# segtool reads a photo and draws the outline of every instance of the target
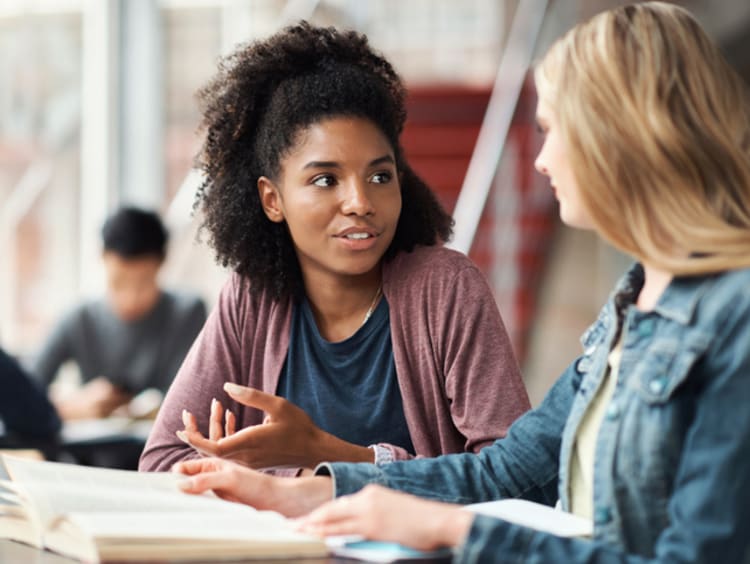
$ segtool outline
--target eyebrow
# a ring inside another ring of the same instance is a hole
[[[303,166],[303,169],[318,168],[341,168],[341,165],[335,161],[310,161]],[[368,167],[370,167],[388,163],[391,164],[395,164],[393,157],[389,155],[385,155],[375,159],[368,163]]]

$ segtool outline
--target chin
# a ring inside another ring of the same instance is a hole
[[[350,262],[347,264],[340,266],[339,271],[343,274],[350,276],[359,276],[367,274],[374,270],[380,263],[382,258],[376,261],[369,260],[363,261]]]
[[[566,226],[577,229],[588,230],[593,230],[594,228],[590,221],[585,218],[583,218],[576,216],[571,217],[561,213],[560,216],[562,221]]]
[[[139,311],[137,312],[118,312],[117,314],[120,319],[125,322],[134,322],[139,320],[145,316],[149,311]]]

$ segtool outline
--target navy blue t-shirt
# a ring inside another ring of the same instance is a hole
[[[397,380],[390,332],[389,309],[386,301],[383,297],[372,315],[356,333],[344,341],[332,343],[321,337],[308,301],[304,298],[293,310],[289,348],[277,389],[277,395],[284,397],[304,410],[318,427],[346,441],[363,446],[383,442],[402,447],[413,454],[414,450],[404,416],[402,400]]]

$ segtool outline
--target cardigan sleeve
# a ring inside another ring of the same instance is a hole
[[[227,380],[241,383],[241,338],[238,320],[242,314],[239,293],[242,289],[238,276],[234,275],[223,288],[217,304],[187,355],[167,393],[140,459],[139,469],[147,471],[168,471],[177,461],[200,457],[195,451],[176,437],[176,431],[183,429],[182,411],[187,410],[196,417],[198,428],[205,431],[208,427],[209,409],[212,398],[220,400],[225,406],[230,405],[230,399],[223,389],[223,385]]]
[[[483,274],[465,255],[443,248],[432,247],[419,249],[398,257],[384,269],[384,288],[391,310],[391,324],[394,355],[409,430],[417,455],[430,457],[448,453],[476,452],[505,435],[512,422],[531,407],[511,345],[495,300]],[[390,445],[379,445],[391,449],[394,461],[409,458],[411,454]]]
[[[449,297],[438,316],[440,331],[444,336],[444,360],[445,388],[451,407],[451,416],[457,428],[466,439],[465,450],[475,452],[505,436],[512,423],[531,407],[511,343],[493,295],[483,275],[473,265],[458,272],[450,289]]]

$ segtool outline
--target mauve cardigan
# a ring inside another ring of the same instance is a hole
[[[389,305],[393,353],[407,424],[417,456],[431,457],[446,453],[474,452],[504,436],[511,423],[529,408],[529,402],[512,349],[494,298],[481,271],[463,254],[440,247],[419,247],[410,253],[402,252],[383,266],[383,293]],[[266,294],[252,295],[247,280],[234,273],[224,286],[217,303],[166,395],[140,460],[140,470],[165,471],[180,460],[199,456],[176,437],[174,432],[183,428],[181,413],[185,408],[196,416],[200,430],[207,432],[210,400],[215,397],[237,415],[237,429],[262,423],[263,413],[237,403],[224,392],[222,386],[227,381],[275,393],[288,348],[293,300],[276,301]],[[411,457],[398,447],[388,445],[397,460]]]

